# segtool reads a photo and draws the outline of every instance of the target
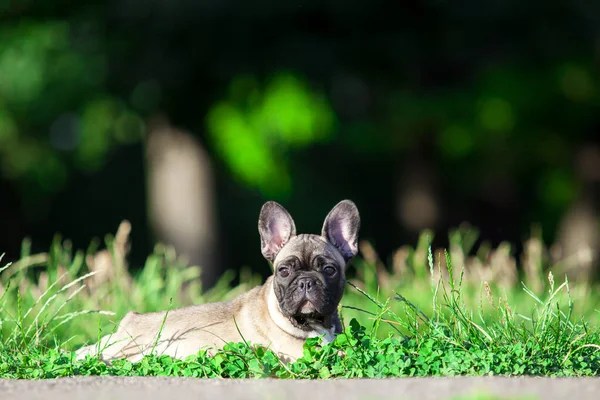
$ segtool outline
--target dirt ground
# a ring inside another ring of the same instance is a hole
[[[220,398],[241,399],[301,399],[305,400],[328,399],[398,399],[431,400],[459,398],[474,398],[479,394],[497,395],[508,398],[543,399],[595,400],[600,398],[600,378],[534,378],[527,377],[511,378],[489,377],[421,378],[310,381],[274,380],[232,380],[154,377],[78,377],[53,380],[28,381],[24,380],[0,380],[0,400],[31,400],[35,399],[54,400],[82,399],[87,400],[135,400],[216,399]]]

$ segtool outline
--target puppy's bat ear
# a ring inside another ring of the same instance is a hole
[[[261,241],[261,251],[264,257],[272,263],[281,249],[292,237],[296,235],[296,229],[295,224],[290,214],[279,204],[273,201],[269,201],[262,206],[260,213],[258,225]]]
[[[338,249],[344,258],[346,262],[350,261],[358,252],[358,234],[360,227],[360,216],[356,206],[351,200],[343,200],[334,207],[329,213],[325,219],[321,235],[330,243]]]

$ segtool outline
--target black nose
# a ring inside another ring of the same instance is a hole
[[[298,279],[298,285],[299,289],[305,292],[310,292],[315,287],[316,283],[315,279],[310,277],[303,277]]]

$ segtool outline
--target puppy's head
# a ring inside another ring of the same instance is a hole
[[[295,327],[308,331],[312,330],[317,326],[323,326],[329,324],[332,316],[336,311],[344,291],[346,265],[358,252],[357,244],[360,219],[358,209],[352,201],[344,200],[337,204],[326,217],[322,229],[321,235],[307,234],[296,234],[295,224],[290,214],[279,204],[271,201],[264,204],[260,212],[259,227],[262,254],[272,265],[274,270],[273,287],[281,311]]]

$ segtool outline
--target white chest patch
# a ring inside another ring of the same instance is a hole
[[[325,335],[322,338],[322,345],[324,345],[332,342],[335,340],[334,327],[332,326],[331,328],[327,329],[323,328],[315,330],[309,337],[316,337],[321,335]]]

